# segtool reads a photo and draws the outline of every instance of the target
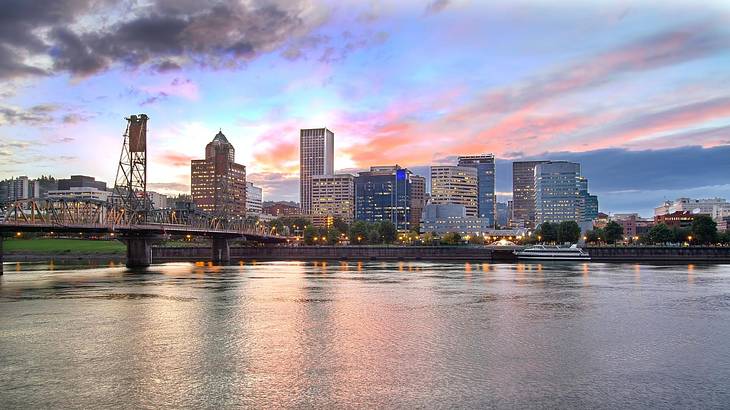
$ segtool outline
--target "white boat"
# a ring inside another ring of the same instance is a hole
[[[536,245],[522,250],[514,251],[519,260],[581,260],[586,261],[590,260],[590,255],[575,244],[568,248],[563,248],[556,246]]]

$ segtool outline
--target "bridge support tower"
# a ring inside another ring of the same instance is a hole
[[[153,238],[149,236],[130,236],[123,239],[127,246],[127,255],[126,266],[129,268],[142,268],[150,266],[152,262],[152,248]]]
[[[212,259],[214,263],[225,264],[230,263],[230,246],[228,238],[216,237],[212,237]]]

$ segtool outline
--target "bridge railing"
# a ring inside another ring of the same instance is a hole
[[[4,206],[0,223],[4,225],[42,225],[64,227],[93,227],[110,229],[155,226],[161,228],[188,228],[208,232],[239,232],[243,234],[274,237],[280,237],[264,225],[244,218],[236,217],[232,218],[216,217],[198,210],[176,209],[154,209],[145,214],[131,213],[118,204],[95,200],[61,199],[32,199],[11,202]]]

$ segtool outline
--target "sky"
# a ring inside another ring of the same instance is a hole
[[[298,200],[299,128],[327,127],[335,132],[335,168],[347,172],[396,163],[428,176],[429,165],[454,163],[458,155],[493,153],[497,156],[497,192],[502,202],[511,196],[511,162],[525,158],[579,161],[603,212],[637,212],[648,216],[661,201],[681,197],[730,197],[730,3],[723,1],[471,1],[467,0],[403,1],[242,1],[160,0],[136,1],[76,0],[5,0],[0,18],[0,177],[85,174],[113,184],[127,115],[145,113],[150,117],[148,132],[148,188],[165,193],[189,192],[190,160],[203,157],[205,146],[221,128],[236,150],[236,162],[246,165],[248,179],[263,187],[265,200]]]

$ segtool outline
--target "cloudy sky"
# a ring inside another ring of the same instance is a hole
[[[162,192],[186,192],[189,188],[189,160],[203,156],[204,146],[221,127],[237,150],[237,161],[247,166],[249,179],[265,187],[265,199],[298,200],[298,128],[327,126],[335,132],[336,168],[352,171],[376,165],[397,163],[427,174],[429,164],[453,162],[455,155],[493,152],[499,159],[497,188],[503,201],[511,191],[511,160],[537,158],[579,160],[603,211],[651,213],[651,208],[664,198],[730,196],[730,3],[718,0],[701,2],[579,1],[316,1],[88,0],[4,0],[0,21],[0,177],[85,174],[113,182],[126,116],[137,112],[149,114],[149,187]]]

